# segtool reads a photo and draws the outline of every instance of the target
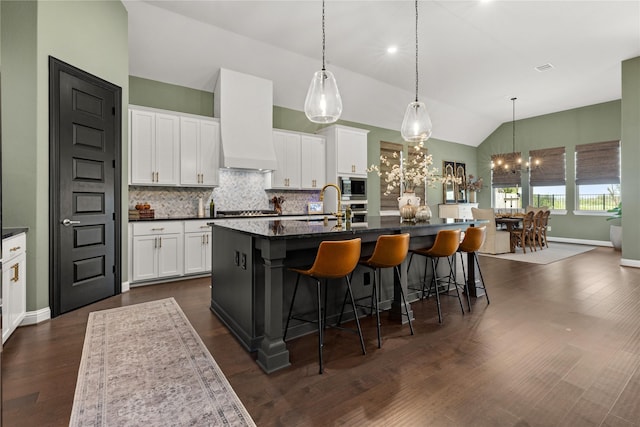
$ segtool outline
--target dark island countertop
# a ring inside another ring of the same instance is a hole
[[[457,224],[461,229],[473,225],[478,225],[488,221],[482,220],[474,220],[452,223],[442,219],[435,219],[425,222],[419,222],[401,221],[400,217],[390,216],[375,217],[369,216],[366,223],[359,223],[343,224],[341,228],[336,227],[336,219],[330,220],[326,224],[321,220],[288,220],[281,218],[266,221],[266,220],[231,219],[219,222],[215,221],[208,224],[221,227],[252,236],[271,240],[313,237],[320,237],[324,235],[356,235],[364,233],[377,232],[396,233],[428,228],[434,229],[447,228],[454,228]]]
[[[2,228],[2,239],[6,239],[22,233],[26,233],[28,231],[28,227],[9,227],[5,228]]]

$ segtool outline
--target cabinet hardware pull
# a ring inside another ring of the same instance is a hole
[[[203,246],[205,241],[205,237],[203,234],[201,237],[201,243]]]
[[[164,229],[164,227],[160,228],[152,228],[151,231],[163,231]]]
[[[19,264],[17,263],[10,267],[13,269],[13,276],[10,280],[14,282],[18,282],[19,280]]]
[[[14,252],[20,250],[21,248],[21,246],[18,246],[10,248],[10,252]]]
[[[209,234],[205,235],[206,239],[206,244],[209,244],[209,235],[207,235]]]
[[[205,226],[201,226],[199,227],[203,229],[207,229],[210,227],[207,225],[203,225]]]
[[[157,247],[157,237],[155,237],[154,240],[154,249],[158,248]]]
[[[159,248],[162,248],[162,237],[159,237]]]

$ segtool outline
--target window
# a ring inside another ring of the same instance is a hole
[[[620,140],[594,143],[577,145],[575,154],[576,172],[576,209],[586,211],[605,211],[614,207],[620,202]]]
[[[566,177],[565,166],[566,164],[565,147],[554,148],[535,150],[531,150],[529,154],[531,167],[529,180],[531,197],[530,205],[537,207],[547,206],[551,209],[562,210],[566,209]]]
[[[517,153],[497,154],[492,156],[492,176],[493,208],[508,212],[522,208],[520,185],[521,179],[521,153]]]

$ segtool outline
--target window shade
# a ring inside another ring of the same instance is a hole
[[[576,185],[582,185],[605,184],[620,184],[620,141],[608,141],[593,143],[576,145]]]
[[[386,176],[386,172],[389,172],[394,164],[398,165],[400,164],[400,160],[399,156],[394,159],[393,154],[395,153],[399,154],[403,149],[403,145],[401,144],[380,141],[380,156],[386,156],[390,163],[390,167],[381,162],[379,166],[381,174],[380,179],[380,211],[389,210],[398,210],[398,199],[400,191],[397,187],[390,195],[383,195],[387,188]]]
[[[566,185],[565,170],[565,147],[552,148],[529,151],[530,161],[530,186],[562,186]],[[539,166],[535,165],[536,160],[540,162]]]
[[[492,188],[504,188],[520,186],[521,182],[521,165],[516,161],[522,157],[520,152],[515,153],[497,154],[491,156],[491,159],[494,165],[492,175]],[[509,166],[505,169],[505,165]]]

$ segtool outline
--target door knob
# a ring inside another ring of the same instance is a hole
[[[74,221],[67,218],[65,218],[62,222],[62,224],[66,227],[76,224],[80,224],[80,221]]]

